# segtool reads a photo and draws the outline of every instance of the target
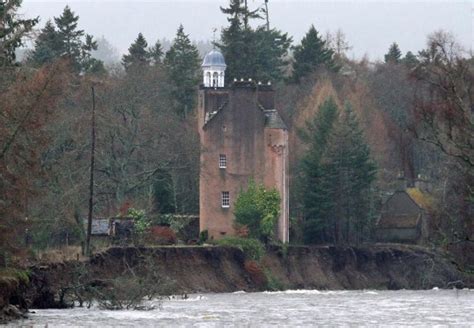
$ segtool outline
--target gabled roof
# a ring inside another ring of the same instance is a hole
[[[393,198],[397,196],[404,195],[417,207],[422,210],[429,210],[433,209],[434,201],[433,197],[417,188],[407,188],[404,190],[400,190],[396,191],[387,198],[384,202],[385,205],[390,202]]]
[[[217,115],[227,107],[228,103],[228,101],[226,101],[215,111],[206,113],[206,115],[204,125],[204,129],[210,121]]]
[[[273,109],[269,110],[264,110],[265,118],[265,126],[266,128],[277,129],[287,129],[286,124],[285,124],[277,110]]]

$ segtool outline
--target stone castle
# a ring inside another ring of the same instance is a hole
[[[226,64],[223,56],[218,50],[212,50],[205,57],[202,65],[203,75],[203,83],[200,88],[198,99],[198,126],[201,144],[200,167],[200,231],[207,230],[210,239],[217,239],[235,234],[233,206],[241,190],[245,190],[251,180],[263,184],[268,188],[276,188],[282,198],[280,215],[274,237],[282,242],[289,242],[289,206],[288,197],[289,193],[288,174],[288,129],[275,108],[274,91],[269,83],[263,84],[248,80],[235,80],[231,86],[225,86],[225,74]]]

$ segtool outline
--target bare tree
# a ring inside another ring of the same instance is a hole
[[[332,33],[329,31],[327,31],[325,36],[325,40],[330,48],[333,50],[338,59],[343,59],[347,57],[346,54],[348,50],[352,49],[352,48],[346,38],[346,34],[339,28],[335,31],[337,32]]]
[[[447,156],[455,161],[459,170],[457,176],[463,182],[449,191],[455,193],[461,200],[458,208],[464,209],[456,216],[462,218],[462,227],[458,238],[463,239],[474,238],[474,226],[472,209],[474,201],[474,64],[474,58],[463,50],[452,34],[442,31],[437,31],[428,37],[427,49],[420,52],[420,63],[412,73],[417,82],[416,96],[414,104],[414,110],[415,118],[412,129],[418,138],[436,147]]]
[[[456,159],[472,175],[474,168],[474,58],[467,55],[452,34],[443,31],[439,31],[429,35],[427,48],[420,53],[421,63],[413,73],[413,77],[419,82],[416,97],[414,110],[416,119],[413,129],[418,138],[436,146],[447,155]]]

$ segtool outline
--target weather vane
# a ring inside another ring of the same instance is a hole
[[[213,43],[213,47],[215,50],[216,40],[216,36],[217,28],[215,27],[212,29],[213,33],[213,40],[212,45]]]

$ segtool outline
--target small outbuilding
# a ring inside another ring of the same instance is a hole
[[[101,237],[110,235],[110,224],[109,219],[101,218],[96,218],[92,220],[91,229],[91,236],[99,236]],[[87,228],[87,220],[85,220],[86,230]]]
[[[428,234],[428,228],[429,212],[431,200],[429,196],[425,194],[416,188],[409,188],[402,191],[397,191],[385,201],[382,207],[382,211],[376,226],[376,238],[378,242],[421,244],[427,240]]]

